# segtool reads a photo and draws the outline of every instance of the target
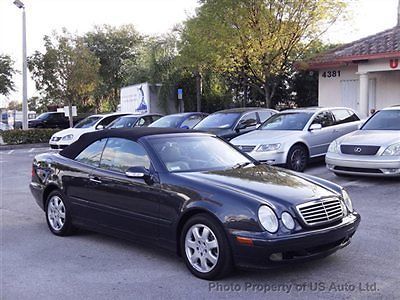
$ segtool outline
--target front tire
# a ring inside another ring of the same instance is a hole
[[[70,212],[64,196],[60,191],[57,190],[50,193],[47,199],[45,207],[46,220],[50,231],[54,234],[58,236],[65,236],[70,235],[74,232],[74,228],[72,224]]]
[[[308,160],[309,158],[307,149],[304,146],[300,145],[294,145],[289,151],[287,158],[287,167],[292,170],[298,172],[303,172],[308,164]]]
[[[202,279],[211,280],[224,277],[230,273],[233,267],[233,263],[231,251],[227,237],[222,227],[216,221],[206,214],[199,214],[191,218],[184,226],[181,235],[180,245],[181,247],[181,252],[187,266],[191,273]]]

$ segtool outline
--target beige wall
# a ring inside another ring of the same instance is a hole
[[[400,106],[400,71],[388,71],[382,72],[370,73],[369,77],[376,78],[376,84],[377,88],[376,93],[376,108],[381,109],[385,107],[394,105],[399,104]]]
[[[389,106],[400,104],[400,65],[395,69],[391,69],[389,66],[389,60],[378,60],[358,65],[353,65],[337,68],[332,68],[319,70],[319,106],[343,106],[342,99],[342,92],[341,81],[348,80],[359,80],[359,77],[358,73],[367,73],[369,80],[373,79],[376,80],[376,90],[375,94],[376,104],[376,109],[380,109]],[[340,71],[340,76],[332,77],[323,77],[324,71],[327,76],[329,71],[336,71]],[[359,85],[359,82],[355,84]]]
[[[341,99],[341,80],[357,80],[359,75],[356,75],[357,69],[357,65],[352,66],[336,68],[332,68],[319,70],[319,93],[318,91],[319,106],[325,107],[332,106],[342,106]],[[323,77],[324,72],[328,72],[331,71],[340,71],[340,76],[332,77]]]

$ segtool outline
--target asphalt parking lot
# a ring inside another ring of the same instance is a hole
[[[278,298],[327,299],[339,298],[352,299],[400,299],[400,293],[400,221],[400,179],[352,178],[339,178],[328,172],[323,163],[314,163],[306,172],[344,185],[353,199],[353,205],[363,218],[350,246],[325,259],[269,271],[237,271],[229,278],[216,282],[203,281],[192,276],[178,257],[157,249],[82,230],[76,235],[64,238],[51,235],[47,228],[44,214],[35,203],[28,189],[31,173],[31,161],[35,155],[48,149],[20,149],[0,151],[1,191],[0,213],[1,217],[1,274],[0,299],[119,299],[178,298],[189,297],[193,299],[212,298]]]

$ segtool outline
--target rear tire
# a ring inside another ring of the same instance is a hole
[[[287,158],[287,162],[286,164],[288,168],[294,171],[299,172],[303,172],[305,169],[308,163],[309,157],[306,147],[298,144],[299,145],[294,145],[289,151]]]
[[[207,280],[214,280],[228,275],[233,270],[233,261],[229,242],[223,229],[219,223],[206,214],[198,214],[189,219],[183,227],[181,234],[180,244],[182,256],[185,261],[186,265],[193,275],[199,278]]]
[[[61,191],[57,190],[50,193],[46,201],[45,210],[45,214],[47,223],[50,231],[54,234],[58,236],[67,236],[73,233],[75,228],[73,227],[70,213],[69,206],[65,199],[66,198]]]

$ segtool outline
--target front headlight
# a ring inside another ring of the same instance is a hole
[[[295,228],[295,223],[293,217],[287,212],[283,212],[281,216],[281,219],[283,224],[287,229],[292,230]]]
[[[339,145],[337,141],[335,140],[329,145],[328,150],[328,152],[335,153],[339,153]]]
[[[396,144],[391,145],[385,149],[385,150],[382,155],[385,156],[400,156],[400,143],[396,143]]]
[[[348,193],[344,190],[342,190],[342,196],[347,209],[350,213],[354,211],[353,210],[352,202]]]
[[[74,134],[70,134],[65,136],[62,138],[63,141],[67,141],[72,140],[74,136],[72,135]]]
[[[271,233],[275,233],[278,229],[279,223],[278,224],[278,219],[276,215],[272,209],[269,207],[264,205],[259,208],[258,212],[258,216],[261,224],[264,228],[266,230]]]
[[[258,147],[256,151],[257,152],[265,152],[278,150],[281,146],[281,144],[277,143],[275,144],[263,144]]]

